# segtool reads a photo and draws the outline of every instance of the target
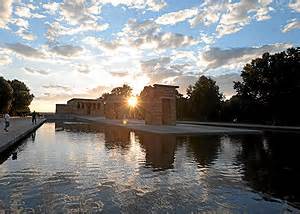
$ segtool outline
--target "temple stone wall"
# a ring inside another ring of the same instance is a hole
[[[72,113],[72,109],[71,106],[70,106],[66,104],[56,104],[56,113],[59,114],[70,114]]]
[[[176,90],[177,86],[161,85],[155,84],[153,87],[149,86],[144,88],[143,92],[141,93],[144,111],[145,113],[145,123],[153,125],[176,125]]]
[[[75,98],[68,101],[67,104],[57,104],[56,107],[56,113],[59,114],[72,114],[83,115],[100,116],[104,116],[104,105],[102,101],[103,100],[93,99],[81,99]]]
[[[126,99],[124,96],[108,95],[104,103],[104,114],[106,118],[111,119],[124,119],[125,116],[126,118],[127,112],[127,106]]]

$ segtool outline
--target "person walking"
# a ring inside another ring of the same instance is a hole
[[[5,122],[5,126],[4,130],[7,132],[8,132],[8,128],[10,125],[10,115],[7,113],[5,113],[4,118]]]
[[[32,123],[33,125],[36,124],[36,119],[37,113],[34,111],[32,114]]]

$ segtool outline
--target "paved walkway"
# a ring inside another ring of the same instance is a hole
[[[214,126],[218,126],[236,128],[256,129],[260,130],[264,130],[283,131],[291,131],[300,132],[300,127],[294,126],[280,126],[268,125],[252,124],[234,123],[213,122],[207,122],[189,121],[177,121],[178,124],[188,124],[201,125]]]
[[[134,130],[154,133],[159,134],[175,134],[180,135],[203,134],[258,134],[262,132],[255,130],[243,129],[223,127],[217,127],[201,125],[185,124],[178,124],[175,126],[165,126],[149,125],[145,125],[144,120],[129,120],[127,124],[123,124],[123,120],[114,120],[106,119],[102,117],[77,116],[76,117],[86,121],[99,123],[104,124],[119,126],[127,128]]]
[[[45,122],[45,119],[37,119],[37,123],[36,125],[32,125],[31,119],[30,117],[26,117],[24,118],[11,118],[10,123],[9,131],[7,132],[3,130],[4,128],[4,119],[0,118],[1,123],[0,128],[0,152],[2,152],[29,134],[36,129]]]

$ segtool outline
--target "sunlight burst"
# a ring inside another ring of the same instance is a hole
[[[128,100],[128,105],[131,107],[135,107],[136,106],[138,101],[137,102],[137,97],[132,96],[132,98],[131,96]]]

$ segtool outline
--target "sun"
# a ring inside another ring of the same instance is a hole
[[[129,101],[127,101],[129,106],[131,107],[135,107],[136,106],[138,101],[137,98],[138,97],[132,96],[127,100]]]

